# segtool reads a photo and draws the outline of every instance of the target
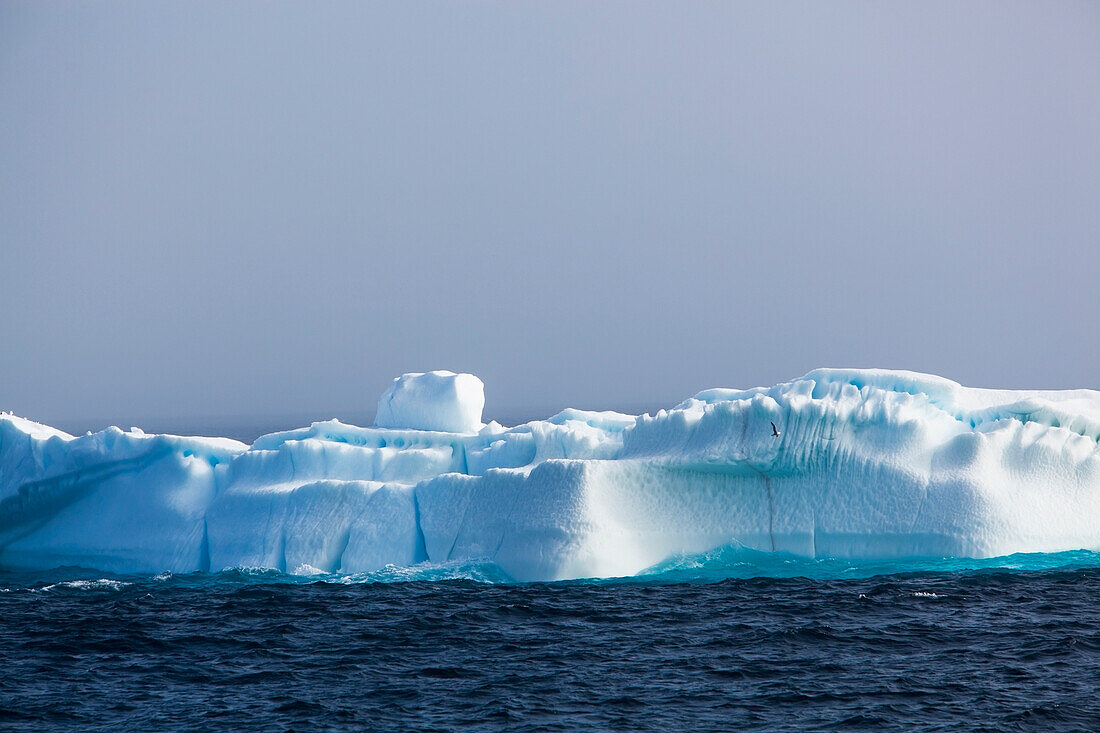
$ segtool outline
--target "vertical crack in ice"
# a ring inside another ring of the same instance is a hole
[[[204,573],[210,572],[211,563],[209,537],[208,532],[208,527],[206,519],[204,517],[203,524],[202,537],[200,547],[199,570]]]
[[[759,475],[763,482],[768,502],[769,517],[768,520],[770,547],[773,553],[776,549],[776,544],[774,531],[775,515],[775,509],[774,498],[770,478],[762,469],[758,468],[746,460],[745,465]]]
[[[812,522],[811,527],[812,553],[812,558],[817,560],[818,554],[816,534],[817,530],[816,517],[816,508],[811,507]]]
[[[452,451],[460,451],[461,461],[459,471],[464,474],[469,475],[467,452],[467,445],[463,442],[462,442],[452,444]]]
[[[470,508],[472,497],[468,496],[463,511],[462,517],[456,529],[454,538],[445,558],[442,560],[447,561],[451,560],[461,534],[466,523]]]
[[[507,537],[507,529],[502,529],[497,545],[493,551],[487,559],[492,562],[496,562],[502,548]]]
[[[776,551],[775,530],[775,503],[770,478],[762,469],[753,464],[749,457],[749,450],[747,445],[748,435],[748,420],[743,417],[741,425],[741,433],[742,449],[744,453],[744,465],[759,475],[763,481],[768,503],[768,529],[771,552]],[[783,430],[784,435],[787,430],[787,425],[790,421],[789,412]],[[775,460],[774,455],[770,464],[774,466]]]
[[[286,540],[285,528],[280,536],[278,548],[277,569],[283,573],[287,573]]]
[[[414,490],[413,495],[415,534],[415,540],[413,556],[413,564],[429,561],[429,558],[426,547],[426,540],[421,523],[421,512],[418,498]]]
[[[909,528],[909,532],[911,535],[917,525],[918,520],[928,496],[930,490],[929,487],[929,481],[925,480],[922,485],[922,494],[916,510]]]
[[[333,559],[331,564],[331,568],[329,572],[337,573],[341,570],[344,555],[350,542],[351,528],[349,527],[342,533]]]
[[[445,559],[448,561],[452,559],[455,548],[456,548],[461,530],[464,523],[464,519],[462,524],[461,522],[452,542],[452,544],[448,550]]]

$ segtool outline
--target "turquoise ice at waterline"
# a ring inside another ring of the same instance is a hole
[[[0,566],[14,571],[76,566],[114,573],[205,572],[233,568],[263,568],[304,577],[411,579],[485,575],[485,580],[531,581],[627,577],[693,580],[758,575],[838,577],[846,573],[1096,564],[1100,538],[1100,391],[991,391],[964,387],[947,379],[905,371],[822,369],[771,388],[707,390],[666,411],[640,416],[569,409],[547,419],[513,427],[481,422],[485,388],[475,376],[441,371],[399,376],[379,400],[375,427],[363,428],[332,421],[263,436],[249,446],[230,439],[146,434],[113,428],[79,437],[12,415],[0,415]]]

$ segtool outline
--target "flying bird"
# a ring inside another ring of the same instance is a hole
[[[777,437],[781,434],[774,422],[771,422],[772,431],[773,437]]]

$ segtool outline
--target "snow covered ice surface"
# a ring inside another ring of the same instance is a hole
[[[23,569],[78,565],[110,572],[182,572],[240,567],[356,573],[423,563],[489,562],[517,581],[631,575],[674,557],[731,545],[803,556],[866,559],[997,556],[1018,553],[1100,548],[1100,391],[1009,391],[966,388],[943,378],[903,371],[822,369],[785,384],[747,390],[711,389],[653,416],[572,410],[512,428],[482,423],[483,386],[475,376],[440,372],[402,376],[381,397],[375,428],[362,428],[331,421],[261,437],[251,447],[229,439],[152,435],[113,428],[79,438],[17,416],[0,415],[0,567]]]

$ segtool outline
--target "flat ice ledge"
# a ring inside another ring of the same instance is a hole
[[[425,373],[407,373],[395,379],[379,399],[374,426],[381,428],[399,428],[460,433],[476,433],[483,427],[482,416],[484,405],[484,385],[479,378],[471,374],[438,370]]]

